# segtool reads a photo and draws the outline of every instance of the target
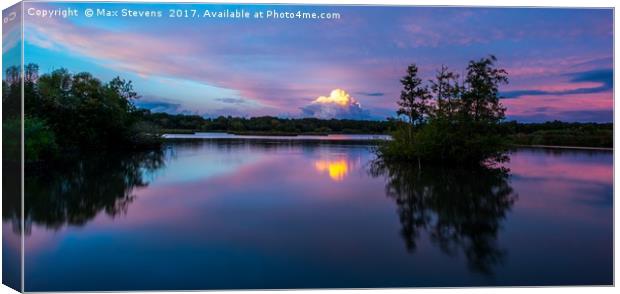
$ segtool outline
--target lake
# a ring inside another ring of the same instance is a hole
[[[320,141],[324,142],[326,141],[330,142],[337,141],[341,142],[345,141],[349,142],[352,141],[356,142],[361,141],[384,140],[388,140],[392,137],[388,135],[376,134],[331,134],[323,136],[313,135],[280,136],[274,135],[269,136],[259,135],[239,135],[227,133],[220,133],[198,132],[193,134],[165,134],[164,137],[168,139],[244,139],[261,140],[288,141]]]
[[[376,161],[370,145],[352,140],[293,140],[263,137],[259,139],[219,138],[169,140],[162,151],[127,154],[97,154],[74,159],[54,168],[32,172],[26,176],[25,291],[193,289],[427,287],[518,285],[609,285],[613,283],[613,151],[518,148],[503,169],[464,170],[424,166],[387,165]],[[3,219],[5,233],[15,227],[15,220]]]

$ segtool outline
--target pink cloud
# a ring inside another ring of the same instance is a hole
[[[183,34],[168,30],[166,37],[129,31],[117,32],[94,27],[75,25],[66,20],[29,18],[27,24],[28,42],[43,48],[55,50],[66,50],[79,55],[87,57],[102,66],[118,71],[128,71],[144,77],[157,76],[184,79],[237,91],[241,97],[258,102],[262,109],[254,109],[255,113],[266,113],[296,111],[318,95],[339,87],[344,87],[351,92],[365,91],[368,80],[367,71],[360,70],[360,66],[375,71],[384,69],[368,65],[348,67],[321,59],[301,65],[297,62],[281,60],[287,56],[317,58],[317,53],[310,50],[284,54],[294,48],[263,48],[259,45],[252,45],[240,52],[238,48],[224,45],[231,43],[221,34],[209,34],[190,30]],[[260,33],[268,36],[278,33],[268,27]]]
[[[506,70],[512,79],[517,78],[530,78],[543,77],[547,78],[551,75],[558,75],[570,72],[574,72],[592,70],[598,67],[591,62],[603,59],[609,58],[609,62],[607,66],[611,67],[612,64],[610,56],[606,55],[583,55],[578,56],[567,56],[548,58],[525,58],[509,61],[505,61],[504,64]],[[547,82],[547,79],[541,80],[539,79],[540,82]]]
[[[500,25],[492,27],[484,25],[490,10],[447,10],[445,14],[449,22],[415,11],[403,18],[401,14],[391,22],[374,22],[364,18],[365,13],[349,13],[344,21],[296,24],[294,28],[283,26],[279,23],[241,23],[232,34],[228,23],[213,23],[208,26],[181,26],[173,24],[146,30],[142,28],[125,28],[120,32],[104,26],[74,24],[67,20],[28,18],[29,42],[43,48],[66,51],[80,56],[116,71],[132,72],[142,77],[155,76],[181,79],[235,91],[238,97],[255,102],[256,107],[251,110],[252,114],[299,114],[299,109],[318,96],[340,87],[351,93],[364,92],[380,92],[385,94],[380,97],[357,96],[360,103],[375,111],[393,109],[401,87],[399,81],[409,63],[418,62],[425,78],[430,78],[442,62],[457,64],[456,70],[461,73],[467,60],[460,51],[453,55],[440,56],[426,55],[422,58],[416,54],[418,47],[436,47],[446,45],[467,46],[476,43],[486,43],[534,34],[545,35],[541,22],[529,26],[540,30],[526,30],[528,23],[516,27]],[[558,76],[575,71],[593,69],[588,63],[606,55],[589,52],[573,56],[562,54],[556,58],[545,58],[531,52],[525,52],[538,58],[527,56],[514,59],[499,57],[511,76],[511,84],[505,90],[569,88]],[[569,25],[552,24],[560,27],[555,29],[560,35],[584,35],[583,30],[572,30]],[[309,34],[300,39],[296,34],[300,28],[309,31],[327,30],[326,34]],[[599,26],[601,35],[606,32],[606,20],[587,24]],[[363,38],[359,37],[360,32],[372,34]],[[383,31],[380,29],[393,26],[397,29]],[[183,99],[178,97],[165,97],[171,99]],[[399,48],[415,48],[409,51]],[[384,26],[377,29],[373,24]],[[454,30],[461,25],[464,29]]]
[[[555,91],[553,92],[567,91],[585,88],[593,88],[598,87],[602,85],[602,83],[590,82],[581,82],[577,83],[568,83],[550,84],[533,87],[532,89],[536,90],[547,91]]]
[[[289,95],[299,95],[299,91],[293,86],[274,90],[264,85],[283,86],[275,80],[275,75],[262,72],[247,71],[242,68],[236,69],[244,62],[229,62],[223,59],[215,59],[218,55],[209,54],[209,46],[199,46],[180,37],[159,38],[139,33],[107,31],[90,27],[79,27],[58,19],[47,19],[43,22],[33,18],[27,22],[28,37],[27,42],[45,48],[57,50],[68,50],[77,54],[88,57],[106,67],[121,71],[129,71],[142,76],[158,76],[187,79],[198,82],[239,91],[241,96],[260,101],[265,106],[277,107],[285,106]],[[190,56],[212,56],[208,59],[198,59]],[[279,92],[282,97],[272,97]]]

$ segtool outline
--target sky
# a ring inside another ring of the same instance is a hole
[[[39,64],[42,74],[62,67],[76,73],[86,71],[106,82],[117,75],[133,81],[135,90],[142,96],[136,105],[158,112],[194,114],[210,117],[225,115],[250,117],[257,116],[381,119],[394,116],[401,87],[399,80],[405,73],[408,64],[417,63],[424,79],[430,79],[443,64],[462,75],[468,61],[494,54],[498,59],[498,65],[508,71],[510,83],[501,87],[502,102],[507,108],[507,118],[525,122],[541,122],[551,120],[590,122],[611,122],[613,118],[613,11],[608,9],[545,9],[351,6],[224,5],[202,4],[128,4],[26,3],[26,8],[43,9],[72,8],[83,12],[85,8],[116,10],[161,10],[162,18],[122,17],[55,17],[24,16],[24,61]],[[335,12],[340,14],[340,19],[276,19],[168,18],[169,9],[195,9],[201,17],[205,10],[213,12],[241,10],[252,12],[274,10],[281,12]]]

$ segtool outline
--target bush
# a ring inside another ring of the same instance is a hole
[[[24,131],[25,141],[24,154],[26,161],[37,161],[57,155],[58,151],[58,147],[56,143],[56,137],[53,131],[49,127],[44,120],[31,117],[24,120]]]
[[[468,123],[452,123],[442,120],[433,120],[428,123],[417,128],[409,127],[401,127],[392,134],[393,140],[387,141],[378,147],[378,156],[387,160],[400,161],[434,162],[446,165],[458,165],[469,164],[474,165],[489,162],[503,162],[506,158],[505,153],[508,149],[510,143],[503,134],[499,132],[497,126],[490,124],[472,122]]]
[[[3,158],[3,161],[10,161],[19,162],[21,159],[21,120],[18,118],[14,118],[12,119],[4,119],[2,125],[3,129],[2,138],[2,146],[3,150],[2,154]]]

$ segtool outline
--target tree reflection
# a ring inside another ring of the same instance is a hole
[[[398,213],[402,227],[401,233],[408,251],[415,252],[420,234],[428,234],[429,239],[445,253],[451,255],[457,254],[461,249],[466,257],[471,270],[492,275],[492,266],[502,262],[505,252],[497,246],[497,235],[502,221],[517,197],[509,183],[507,170],[500,168],[482,168],[470,169],[427,167],[420,168],[411,165],[374,161],[370,167],[370,174],[374,177],[386,177],[386,195],[395,200],[398,207]]]
[[[49,166],[27,169],[25,181],[25,218],[27,235],[31,223],[41,224],[49,228],[57,228],[67,225],[82,225],[94,218],[101,210],[113,217],[126,212],[129,205],[135,198],[134,192],[136,188],[148,186],[148,177],[164,166],[164,155],[162,150],[153,150],[145,152],[134,152],[126,154],[102,154],[83,156],[79,158],[55,163]]]

